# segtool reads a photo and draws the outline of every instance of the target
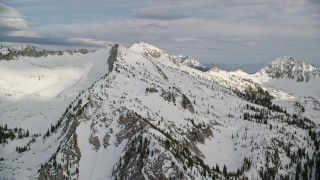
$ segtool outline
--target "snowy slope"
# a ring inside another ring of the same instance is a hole
[[[22,57],[16,61],[0,61],[0,71],[2,72],[0,78],[0,116],[2,120],[1,124],[7,124],[10,126],[20,126],[30,128],[36,133],[42,133],[47,124],[53,123],[60,115],[68,104],[82,91],[87,89],[95,81],[99,79],[102,75],[106,74],[107,66],[106,60],[109,55],[109,50],[103,49],[99,51],[85,55],[78,53],[71,55],[67,53],[60,56],[55,55],[53,56],[34,58],[30,57]],[[14,116],[11,115],[16,112]],[[28,122],[31,121],[36,124]]]
[[[80,53],[57,55],[36,58],[30,57],[21,57],[15,61],[0,61],[0,69],[1,73],[0,78],[1,89],[0,90],[0,114],[1,126],[7,124],[8,128],[20,127],[28,129],[32,137],[17,140],[2,147],[1,152],[6,154],[5,158],[6,162],[1,164],[1,170],[5,169],[6,174],[11,171],[14,175],[15,179],[18,178],[28,177],[30,173],[35,173],[40,164],[47,160],[48,156],[59,145],[49,141],[31,143],[32,150],[31,154],[26,155],[22,161],[10,161],[22,155],[14,153],[17,145],[25,145],[35,139],[40,134],[45,134],[50,124],[55,124],[70,103],[75,100],[78,94],[90,87],[94,81],[97,81],[102,76],[107,73],[108,67],[106,61],[109,56],[109,49],[103,49],[93,53],[84,54]],[[28,169],[29,172],[24,172],[21,176],[17,168],[24,170]]]
[[[291,57],[279,57],[270,64],[255,74],[252,75],[252,79],[257,82],[258,82],[263,86],[270,89],[275,89],[278,91],[282,91],[287,93],[294,97],[294,101],[297,101],[292,105],[295,109],[299,108],[304,107],[305,110],[304,115],[313,120],[318,124],[320,124],[320,112],[319,114],[320,106],[320,69],[310,64],[295,59]],[[300,107],[296,107],[298,103]]]
[[[201,71],[205,71],[210,70],[207,68],[194,58],[187,56],[185,57],[181,55],[177,56],[168,54],[162,50],[150,44],[143,42],[139,41],[131,46],[129,49],[134,52],[136,52],[150,58],[158,59],[158,60],[167,65],[172,66],[172,62],[173,63],[178,66],[187,66]]]
[[[254,76],[259,81],[267,86],[274,87],[296,95],[303,96],[313,96],[320,97],[320,87],[319,83],[320,77],[320,69],[310,64],[308,64],[302,61],[296,60],[291,57],[279,57],[270,64],[252,76]]]
[[[79,57],[66,58],[59,64],[59,57],[55,57],[51,63],[47,57],[33,72],[42,72],[45,77],[58,74],[68,76],[57,70],[52,74],[43,68],[52,67],[74,69],[73,77],[59,84],[74,84],[67,87],[63,85],[55,90],[51,90],[57,83],[36,84],[33,79],[24,78],[38,86],[39,90],[28,89],[28,85],[21,85],[29,94],[18,93],[16,88],[19,84],[5,86],[10,92],[17,91],[17,95],[3,98],[3,102],[15,108],[27,99],[28,105],[39,103],[26,98],[35,96],[44,101],[48,98],[59,102],[62,98],[64,102],[53,104],[66,111],[52,110],[57,116],[44,112],[52,121],[42,127],[41,135],[37,137],[28,150],[19,154],[13,150],[19,144],[25,145],[30,138],[24,138],[11,141],[0,149],[4,157],[0,164],[0,177],[19,179],[23,177],[44,179],[57,178],[84,179],[223,179],[231,178],[250,179],[284,178],[293,177],[297,173],[301,177],[311,173],[310,180],[318,177],[316,161],[302,172],[297,172],[297,167],[311,162],[319,156],[318,143],[320,139],[319,128],[298,109],[288,107],[296,101],[283,91],[263,86],[257,76],[247,74],[241,71],[229,72],[216,69],[206,72],[173,61],[172,57],[160,49],[146,43],[137,43],[129,48],[118,45]],[[6,84],[24,77],[25,69],[21,68],[18,74],[23,74],[18,78],[12,75],[4,77]],[[4,118],[13,117],[22,111],[10,111],[7,108],[5,117],[1,117],[1,123],[5,122]],[[30,117],[21,121],[20,126],[25,127],[24,121],[38,122],[37,118]],[[32,67],[29,62],[40,62],[32,58],[20,62]],[[38,127],[30,129],[31,134],[39,132]],[[12,69],[17,66],[13,65],[3,69]],[[270,94],[278,95],[271,100]],[[77,76],[78,70],[81,77]],[[249,85],[252,89],[248,90]]]
[[[285,107],[292,113],[297,111],[312,120],[318,124],[320,123],[320,84],[319,86],[320,77],[319,68],[301,61],[288,57],[279,57],[261,70],[254,74],[248,74],[240,70],[229,72],[216,67],[206,72],[207,76],[218,83],[231,89],[236,89],[243,91],[250,86],[261,86],[263,89],[268,91],[274,98],[273,102],[277,104]],[[303,109],[304,113],[300,110]]]

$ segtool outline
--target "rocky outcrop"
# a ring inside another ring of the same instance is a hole
[[[89,139],[89,143],[93,146],[94,150],[98,151],[99,150],[101,146],[98,136],[91,136]]]
[[[320,69],[310,64],[300,61],[297,60],[291,57],[285,57],[280,57],[278,58],[269,65],[265,67],[262,71],[263,71],[268,74],[269,77],[273,79],[280,79],[285,78],[290,79],[294,79],[298,82],[307,82],[316,77],[320,77]]]
[[[196,112],[195,111],[191,102],[188,98],[188,97],[183,94],[182,95],[182,100],[181,104],[184,109],[187,109],[192,113]]]
[[[26,45],[28,46],[14,47],[10,47],[0,46],[0,49],[3,49],[7,52],[1,52],[0,50],[0,60],[13,60],[19,57],[40,57],[52,55],[56,55],[60,56],[66,53],[71,55],[75,53],[87,54],[89,51],[86,49],[81,49],[77,51],[73,51],[69,50],[61,51],[60,50],[56,51],[47,50],[35,47],[36,46],[30,45]]]
[[[113,70],[114,64],[115,61],[117,60],[118,52],[119,45],[117,44],[115,44],[110,51],[110,55],[107,62],[109,66],[109,72]]]

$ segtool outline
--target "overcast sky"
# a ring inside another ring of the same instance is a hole
[[[54,45],[65,45],[72,46],[76,45],[85,46],[96,44],[102,45],[108,42],[116,42],[127,46],[138,41],[144,41],[154,45],[164,50],[170,54],[179,54],[188,55],[196,58],[203,63],[247,64],[252,63],[268,63],[279,56],[291,56],[315,64],[320,65],[320,0],[233,0],[164,0],[160,1],[150,0],[146,1],[138,0],[27,0],[1,0],[0,7],[0,41],[34,43]]]

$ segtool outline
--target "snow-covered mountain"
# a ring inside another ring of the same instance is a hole
[[[41,57],[51,55],[57,55],[61,56],[64,54],[69,54],[78,53],[87,54],[89,50],[85,49],[81,49],[77,51],[68,50],[62,51],[61,50],[57,51],[53,51],[47,50],[33,46],[34,45],[0,45],[0,60],[12,60],[17,59],[20,57],[26,56],[29,57]]]
[[[179,55],[181,56],[171,56],[171,59],[178,64],[180,64],[196,69],[204,72],[209,70],[209,68],[208,68],[203,65],[197,60],[191,57],[187,56],[186,57]]]
[[[288,105],[283,106],[295,107],[295,109],[306,109],[308,112],[304,113],[307,118],[313,119],[316,123],[320,124],[320,116],[319,112],[320,108],[320,70],[319,68],[305,62],[295,59],[291,57],[279,57],[270,64],[258,72],[251,76],[255,82],[259,82],[262,86],[267,88],[271,91],[278,92],[282,92],[282,94],[286,94],[292,97],[292,104],[294,101],[294,106]]]
[[[216,67],[205,73],[211,78],[211,79],[218,83],[231,89],[236,89],[243,91],[249,86],[256,87],[260,87],[270,93],[274,98],[273,102],[284,107],[291,112],[302,112],[301,109],[305,110],[302,114],[310,119],[312,119],[318,124],[320,124],[320,83],[319,85],[320,78],[317,74],[319,68],[302,61],[294,60],[295,67],[292,67],[292,58],[284,57],[279,57],[269,65],[254,74],[249,74],[241,70],[233,71],[229,72]],[[310,77],[308,81],[301,82],[297,80],[298,78],[289,78],[286,72],[291,72],[295,72],[295,77],[299,75],[306,77]],[[283,74],[277,78],[269,74]],[[290,62],[286,61],[291,58]],[[290,66],[286,64],[291,64]]]
[[[175,59],[160,49],[146,43],[139,42],[129,48],[119,45],[86,54],[79,53],[47,56],[38,58],[21,56],[15,61],[0,61],[1,72],[6,72],[0,75],[1,91],[0,102],[0,133],[1,137],[0,156],[0,178],[9,179],[176,179],[318,179],[320,175],[320,128],[316,119],[311,119],[310,114],[319,115],[319,112],[311,110],[297,99],[298,95],[290,94],[283,90],[265,84],[273,78],[261,73],[250,75],[242,71],[228,72],[217,68],[204,72]]]
[[[295,59],[291,57],[285,56],[284,57],[280,57],[275,60],[269,65],[260,71],[260,73],[266,73],[270,78],[275,79],[291,79],[296,81],[297,82],[307,82],[311,80],[311,79],[320,78],[320,69],[310,64]]]
[[[197,60],[194,58],[187,56],[177,55],[179,56],[174,55],[170,55],[165,52],[162,50],[150,44],[143,42],[137,42],[130,47],[130,50],[144,55],[147,57],[149,57],[159,59],[164,59],[169,60],[179,66],[186,66],[202,71],[207,71],[210,69],[203,65]]]
[[[25,56],[20,56],[18,60],[12,61],[0,61],[0,70],[1,74],[0,83],[0,114],[1,126],[6,124],[10,127],[22,127],[35,134],[43,133],[49,124],[54,124],[64,111],[67,106],[83,91],[90,87],[91,85],[105,74],[107,66],[105,62],[109,54],[109,49],[102,49],[95,52],[91,52],[87,54],[77,53],[70,54],[66,53],[59,55],[50,55],[36,58]]]
[[[310,64],[295,59],[291,57],[279,57],[269,65],[253,75],[252,78],[255,79],[266,86],[275,88],[280,89],[296,96],[310,96],[315,97],[319,99],[320,97],[320,84],[318,83],[320,80],[320,68],[314,66]]]

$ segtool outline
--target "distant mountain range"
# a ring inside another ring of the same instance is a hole
[[[240,69],[248,73],[254,73],[258,71],[267,65],[268,64],[263,63],[259,63],[243,64],[232,64],[214,63],[204,63],[205,66],[210,68],[217,67],[221,68],[228,71],[235,71],[239,69]]]
[[[320,178],[320,73],[319,68],[291,57],[280,57],[255,72],[250,74],[242,70],[228,71],[218,67],[208,68],[195,59],[187,56],[170,55],[158,48],[145,42],[137,42],[128,48],[118,44],[95,51],[49,51],[33,46],[0,46],[0,177],[4,179],[157,179],[277,179],[309,179],[316,180]]]
[[[85,49],[81,49],[77,51],[68,50],[62,51],[55,51],[47,50],[40,48],[36,47],[33,45],[24,45],[8,46],[0,45],[0,60],[10,60],[19,59],[17,58],[21,56],[34,57],[41,57],[51,55],[62,55],[65,53],[71,54],[79,52],[83,54],[87,54],[89,50]]]
[[[284,78],[297,80],[295,81],[299,82],[307,82],[311,80],[312,79],[320,77],[320,69],[316,67],[315,66],[302,61],[296,60],[294,58],[290,57],[279,57],[269,65],[260,72],[268,74],[270,78],[277,79],[282,79]]]

